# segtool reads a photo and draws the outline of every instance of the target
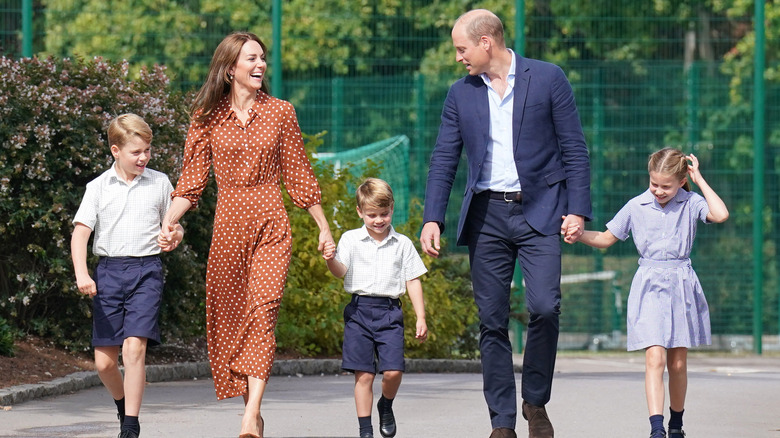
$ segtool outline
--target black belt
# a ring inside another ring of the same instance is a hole
[[[489,199],[502,200],[508,203],[513,202],[522,203],[522,198],[523,196],[521,191],[513,192],[498,192],[487,190],[481,193],[488,195]]]
[[[99,256],[99,261],[104,259],[110,262],[138,262],[142,263],[144,262],[156,260],[160,258],[159,253],[154,255],[142,256],[115,256],[117,257],[109,256]]]
[[[379,305],[385,305],[389,307],[400,307],[400,299],[396,298],[386,297],[372,296],[352,294],[351,302],[356,304]]]

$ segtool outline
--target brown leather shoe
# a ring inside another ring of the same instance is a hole
[[[489,438],[518,438],[514,430],[507,428],[494,428]]]
[[[554,438],[554,432],[553,427],[549,419],[544,406],[535,406],[523,401],[522,406],[522,413],[524,418],[528,421],[529,429],[529,438]]]

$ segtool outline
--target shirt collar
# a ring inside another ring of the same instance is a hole
[[[231,117],[234,112],[230,103],[229,95],[225,95],[217,106],[216,112],[217,116],[216,120],[220,126]],[[250,108],[250,119],[259,114],[260,106],[268,100],[270,96],[261,90],[257,92],[254,103]]]
[[[514,53],[511,49],[507,48],[507,50],[511,55],[511,62],[507,79],[507,83],[513,86],[515,78],[516,66],[516,57]],[[486,85],[490,85],[490,80],[486,73],[480,73],[480,77]]]
[[[118,173],[116,171],[117,162],[115,160],[111,165],[107,172],[108,172],[109,181],[125,184],[129,186],[133,185],[140,181],[143,178],[148,178],[146,170],[142,173],[138,175],[129,183],[119,177]]]
[[[660,207],[660,205],[658,205],[655,197],[649,189],[648,189],[639,196],[639,201],[641,205],[653,204]],[[691,197],[691,193],[682,188],[680,188],[674,198],[668,202],[672,202],[681,203],[686,201]]]
[[[393,240],[398,240],[398,233],[394,229],[392,225],[390,225],[388,234],[385,239],[377,244],[379,246],[383,246]],[[365,224],[358,230],[360,240],[365,241],[369,239],[373,241],[373,239],[368,232],[366,225]]]

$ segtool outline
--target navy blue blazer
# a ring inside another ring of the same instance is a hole
[[[526,220],[532,228],[545,235],[560,233],[561,217],[570,214],[582,215],[589,221],[592,215],[590,192],[590,169],[588,152],[571,86],[562,70],[557,65],[516,55],[516,67],[514,89],[513,130],[515,163],[523,192],[523,209]],[[443,107],[439,132],[429,165],[423,221],[444,224],[445,213],[463,147],[465,146],[468,165],[468,177],[457,229],[457,245],[467,245],[463,229],[474,191],[487,150],[489,138],[489,104],[486,85],[480,77],[469,75],[455,82],[450,88]]]

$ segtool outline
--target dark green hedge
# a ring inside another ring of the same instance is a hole
[[[141,71],[135,81],[128,78],[128,64],[101,60],[33,59],[13,60],[5,57],[0,60],[0,276],[0,314],[18,329],[50,338],[67,348],[87,349],[91,338],[91,300],[78,293],[70,259],[71,222],[88,182],[109,167],[112,161],[105,132],[111,119],[121,113],[136,112],[149,123],[154,133],[151,167],[174,176],[188,124],[186,97],[169,91],[169,81],[162,68]],[[187,245],[164,257],[167,274],[167,282],[161,319],[166,337],[175,338],[203,332],[203,275],[209,229],[208,222],[194,214],[187,225]]]

